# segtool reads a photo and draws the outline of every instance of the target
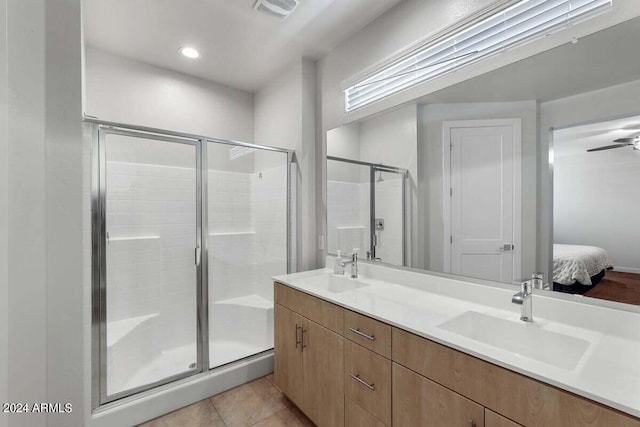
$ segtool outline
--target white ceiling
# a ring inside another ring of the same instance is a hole
[[[254,0],[84,0],[85,41],[87,45],[151,64],[207,79],[244,90],[255,91],[300,57],[320,58],[339,43],[388,10],[401,0],[301,0],[300,5],[287,20],[281,21],[253,11]],[[196,47],[202,55],[198,60],[190,60],[179,55],[179,48],[186,45]]]

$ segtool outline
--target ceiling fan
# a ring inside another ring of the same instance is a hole
[[[635,137],[620,138],[613,141],[615,144],[585,150],[588,152],[600,151],[619,148],[631,146],[633,150],[640,150],[640,135],[633,136]]]

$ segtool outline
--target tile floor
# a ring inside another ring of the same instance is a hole
[[[278,427],[282,426],[291,427],[312,427],[313,423],[296,407],[287,399],[273,383],[273,374],[261,378],[196,403],[143,424],[138,427],[240,427]]]

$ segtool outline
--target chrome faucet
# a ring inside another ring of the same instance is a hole
[[[357,253],[359,249],[355,248],[354,248],[352,254],[348,254],[347,256],[352,258],[350,260],[346,261],[342,261],[341,265],[343,268],[347,265],[351,265],[351,278],[358,278],[358,253]]]
[[[532,285],[533,280],[530,280],[521,282],[521,291],[513,295],[512,299],[512,303],[516,304],[521,306],[521,313],[520,320],[527,322],[533,322],[532,309]]]

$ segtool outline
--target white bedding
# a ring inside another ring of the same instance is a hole
[[[592,246],[557,244],[553,244],[553,281],[565,285],[572,285],[578,283],[585,285],[592,285],[591,277],[597,274],[603,270],[611,267],[611,263],[605,250],[601,248]]]

